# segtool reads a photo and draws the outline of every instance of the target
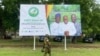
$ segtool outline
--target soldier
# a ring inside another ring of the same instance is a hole
[[[42,52],[44,52],[44,56],[47,56],[45,55],[49,54],[49,56],[51,56],[51,48],[49,40],[49,35],[46,35],[44,38],[44,40]]]

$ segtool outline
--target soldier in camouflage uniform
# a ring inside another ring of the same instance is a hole
[[[49,56],[51,56],[51,48],[49,40],[49,35],[46,35],[44,38],[44,40],[42,52],[44,52],[44,56],[47,56],[45,55],[49,54]]]

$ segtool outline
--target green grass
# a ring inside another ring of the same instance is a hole
[[[52,56],[99,56],[100,54],[100,48],[67,48],[69,49],[65,51],[63,48],[52,48]],[[33,48],[17,48],[5,47],[7,48],[4,47],[2,48],[0,48],[0,56],[43,56],[43,53],[41,52],[41,48],[37,48],[34,52],[34,50],[31,49]]]
[[[41,48],[37,47],[35,51],[33,50],[32,49],[33,44],[33,40],[0,40],[0,56],[43,56],[43,53],[41,52]],[[63,44],[65,43],[61,42],[62,43],[57,42],[53,42],[50,44],[58,46],[62,44],[62,47],[57,47],[59,48],[53,47],[52,48],[52,56],[99,56],[100,54],[100,48],[90,48],[90,46],[92,46],[97,47],[95,46],[100,47],[100,42],[95,42],[91,44],[92,43],[80,43],[80,42],[76,44],[75,44],[68,43],[67,47],[68,45],[68,50],[65,51],[63,47],[64,47]],[[36,44],[39,45],[44,44],[37,41]],[[84,48],[80,47],[82,48],[79,47],[81,46],[85,47],[83,46],[89,46],[87,49],[86,47]],[[79,48],[70,48],[74,46]],[[24,46],[22,48],[20,45]],[[30,47],[25,47],[28,46],[31,45]],[[14,46],[18,46],[20,47],[16,47]],[[5,46],[8,45],[10,46]]]
[[[0,39],[0,47],[27,47],[25,46],[30,47],[34,46],[33,45],[33,39],[19,40],[8,40]],[[100,45],[100,42],[97,42],[97,41],[93,43],[86,43],[78,42],[75,44],[73,44],[67,41],[67,46],[70,47],[88,47],[86,46],[91,47],[98,47],[99,49]],[[64,42],[55,42],[51,41],[51,44],[54,48],[54,46],[59,47],[63,47],[64,46]],[[38,42],[40,41],[36,40],[36,47],[43,45],[43,42]]]

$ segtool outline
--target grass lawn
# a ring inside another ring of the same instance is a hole
[[[32,47],[33,45],[33,39],[21,40],[6,40],[0,39],[0,47]],[[82,47],[86,47],[84,48],[90,47],[88,48],[93,47],[100,48],[100,42],[88,43],[76,42],[78,43],[74,44],[67,42],[67,46],[70,47],[78,47],[76,48]],[[51,41],[51,45],[54,47],[64,47],[64,42],[55,42]],[[43,42],[39,42],[37,39],[36,43],[36,47],[41,47],[42,44],[43,46]]]
[[[100,54],[100,48],[67,48],[69,49],[65,51],[65,50],[62,49],[64,48],[52,48],[52,56],[99,56]],[[26,48],[22,47],[24,48],[16,47],[18,48],[12,47],[14,48],[8,47],[2,47],[4,48],[0,48],[0,56],[43,56],[43,53],[41,52],[41,48],[37,48],[34,52],[34,50],[32,50],[32,48],[27,47],[29,48],[24,47]]]
[[[35,46],[38,48],[36,48],[35,52],[33,49],[32,51],[33,42],[32,38],[31,40],[2,40],[1,38],[0,43],[0,56],[43,56],[43,52],[42,54],[41,49],[40,47],[42,46],[37,47],[37,46],[38,45],[44,44],[42,43],[37,41],[36,43],[37,45]],[[80,43],[74,44],[68,43],[68,44],[67,47],[68,45],[68,50],[65,51],[63,47],[64,47],[63,44],[65,43],[61,42],[62,43],[56,42],[52,42],[53,47],[52,48],[52,56],[99,56],[100,54],[100,42],[88,43]],[[73,47],[77,47],[78,48],[73,48]],[[60,47],[57,47],[58,45]],[[55,45],[56,47],[54,47]],[[61,45],[63,46],[60,46]]]

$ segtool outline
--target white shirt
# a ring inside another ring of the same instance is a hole
[[[50,26],[50,29],[51,35],[56,36],[60,35],[59,34],[60,23],[53,22]]]
[[[68,22],[66,25],[63,21],[63,23],[61,23],[59,33],[59,35],[64,35],[64,32],[67,31],[69,32],[69,36],[74,36],[76,34],[76,30],[74,24],[72,22]]]

